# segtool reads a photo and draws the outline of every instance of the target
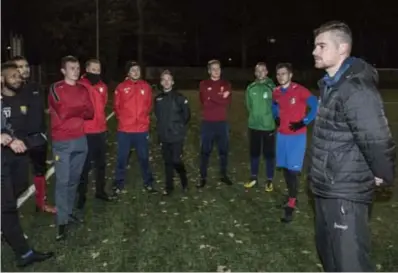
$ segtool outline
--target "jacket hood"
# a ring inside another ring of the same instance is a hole
[[[376,85],[379,83],[379,78],[377,70],[372,66],[363,60],[359,58],[355,58],[349,69],[347,71],[345,78],[351,78],[353,77],[361,79],[362,81]]]

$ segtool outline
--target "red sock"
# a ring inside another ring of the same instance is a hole
[[[46,181],[44,176],[35,176],[33,180],[34,180],[34,182],[36,190],[36,205],[40,208],[42,208],[44,206],[45,202]]]
[[[288,204],[289,207],[294,208],[295,208],[296,200],[296,198],[289,197]]]

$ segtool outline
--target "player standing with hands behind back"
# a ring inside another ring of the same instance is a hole
[[[198,189],[204,187],[207,181],[207,173],[208,165],[214,142],[217,142],[220,164],[220,168],[221,182],[232,186],[232,182],[227,175],[227,169],[229,146],[229,127],[227,121],[227,109],[231,102],[231,98],[232,96],[230,83],[222,79],[221,78],[221,63],[217,60],[210,60],[207,67],[210,79],[204,80],[200,82],[200,100],[202,108],[201,141],[201,155],[200,172],[201,178],[197,185]]]
[[[311,160],[309,178],[311,189],[315,196],[315,229],[317,249],[325,272],[357,272],[376,271],[370,259],[371,234],[369,228],[369,207],[373,200],[375,187],[381,184],[392,184],[394,180],[396,154],[394,142],[383,107],[383,101],[377,88],[378,76],[376,69],[361,59],[350,57],[352,46],[352,34],[350,28],[343,22],[333,21],[324,24],[314,31],[315,43],[313,54],[316,68],[325,70],[326,74],[319,82],[321,94],[319,111],[314,126],[311,144]]]

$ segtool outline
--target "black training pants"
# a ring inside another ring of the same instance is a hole
[[[182,160],[183,150],[183,142],[178,142],[176,143],[162,143],[162,153],[165,165],[166,181],[166,190],[173,190],[174,188],[173,180],[174,174],[174,169],[177,171],[180,177],[182,186],[183,188],[187,187],[187,176],[185,166]]]
[[[326,272],[368,272],[375,271],[370,259],[370,232],[368,224],[368,219],[369,205],[340,199],[328,199],[317,197],[315,198],[316,222],[316,245],[323,267]]]
[[[45,176],[47,167],[46,165],[47,155],[47,144],[41,146],[35,147],[29,150],[29,155],[33,168],[33,174],[36,176]]]
[[[92,162],[94,163],[95,175],[96,190],[96,194],[105,194],[105,180],[106,158],[106,151],[107,147],[106,142],[106,138],[107,132],[92,134],[86,134],[87,140],[88,152],[78,188],[78,208],[83,208],[85,203],[89,177],[89,173],[92,168]]]
[[[12,179],[10,166],[9,161],[9,156],[13,152],[5,150],[9,148],[2,148],[1,177],[1,228],[2,234],[13,250],[17,256],[21,256],[29,251],[30,249],[26,240],[20,223],[19,218],[17,207],[17,196],[15,192],[15,187],[19,184]],[[28,165],[25,172],[28,173]]]

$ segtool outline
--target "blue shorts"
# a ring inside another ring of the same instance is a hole
[[[276,143],[276,166],[281,168],[285,168],[294,171],[302,171],[303,164],[306,148],[306,133],[297,135],[290,135],[278,133]]]

